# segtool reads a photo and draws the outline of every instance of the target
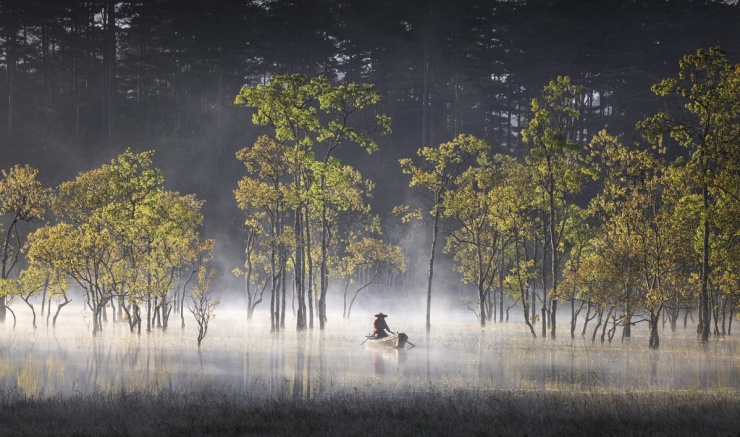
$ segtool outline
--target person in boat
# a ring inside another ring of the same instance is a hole
[[[381,312],[375,315],[376,318],[373,324],[373,336],[377,339],[388,337],[387,331],[393,333],[388,326],[385,319],[388,316]]]

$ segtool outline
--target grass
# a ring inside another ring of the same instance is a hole
[[[345,392],[308,400],[257,398],[245,393],[206,391],[184,393],[175,391],[120,393],[98,393],[65,397],[25,398],[14,392],[0,393],[0,436],[187,436],[208,435],[231,436],[253,435],[268,436],[296,435],[345,436],[374,434],[389,436],[440,435],[485,436],[598,435],[602,436],[655,435],[736,435],[740,429],[740,397],[735,390],[669,390],[624,391],[597,389],[583,391],[561,390],[467,390],[388,393],[366,396]]]

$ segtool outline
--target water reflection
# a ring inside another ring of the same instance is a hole
[[[125,324],[110,324],[98,338],[82,331],[38,329],[34,334],[5,328],[0,346],[0,387],[18,391],[27,396],[121,391],[170,389],[187,391],[209,388],[234,390],[256,396],[304,400],[342,392],[374,394],[378,392],[435,389],[531,389],[609,387],[619,389],[634,389],[647,386],[670,389],[740,388],[740,361],[736,340],[731,337],[717,339],[702,347],[689,331],[664,338],[658,351],[651,351],[638,331],[631,341],[602,344],[580,339],[535,340],[515,329],[459,327],[441,330],[445,334],[423,336],[424,328],[421,324],[408,331],[417,347],[408,350],[360,348],[363,326],[348,324],[322,331],[268,333],[257,320],[252,325],[232,320],[212,327],[202,349],[196,348],[193,330],[159,332],[131,336]]]

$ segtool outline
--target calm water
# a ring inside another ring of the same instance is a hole
[[[740,358],[735,337],[716,339],[703,346],[696,341],[692,327],[674,334],[666,329],[662,334],[660,351],[648,351],[645,328],[638,328],[630,342],[594,343],[578,338],[573,342],[564,331],[558,340],[532,340],[519,322],[479,329],[472,315],[462,322],[438,323],[430,337],[425,336],[422,317],[404,319],[404,326],[399,326],[401,317],[389,321],[392,327],[407,333],[416,347],[404,350],[369,350],[360,345],[372,320],[371,312],[357,311],[349,323],[338,318],[324,331],[297,333],[290,327],[280,334],[269,334],[269,320],[260,314],[249,324],[241,313],[218,310],[200,351],[196,347],[196,326],[188,314],[186,330],[181,330],[178,315],[167,332],[130,334],[125,323],[107,323],[102,334],[93,339],[81,308],[65,309],[54,331],[39,319],[39,329],[32,331],[28,309],[15,305],[18,326],[12,330],[12,319],[0,328],[0,388],[19,392],[26,396],[86,393],[93,391],[150,390],[170,389],[186,391],[214,388],[267,397],[308,398],[347,391],[368,394],[413,390],[502,389],[582,389],[588,387],[689,389],[740,388]]]

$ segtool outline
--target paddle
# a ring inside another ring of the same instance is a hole
[[[359,345],[362,346],[368,339],[373,338],[375,337],[373,336],[366,336],[366,339]]]

